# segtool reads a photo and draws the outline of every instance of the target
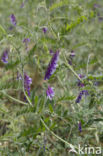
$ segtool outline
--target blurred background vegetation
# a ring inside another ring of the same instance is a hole
[[[4,50],[8,48],[10,52],[9,55],[9,60],[8,64],[4,64],[0,58],[0,153],[1,156],[54,156],[66,156],[73,155],[73,153],[69,153],[70,147],[65,141],[73,145],[76,149],[80,143],[83,148],[84,144],[94,147],[103,147],[103,70],[103,23],[103,1],[101,0],[54,0],[19,0],[21,1],[13,0],[0,0],[0,57],[1,58]],[[24,96],[22,82],[17,80],[17,72],[22,73],[23,69],[32,79],[30,102],[31,102],[32,106],[24,101]],[[50,54],[50,48],[54,51],[59,50],[60,52],[60,56],[58,66],[56,71],[48,81],[44,81],[45,72],[52,56]],[[78,79],[70,69],[70,67],[75,71],[75,73],[85,75],[83,80],[85,84],[84,89],[88,91],[89,95],[83,98],[80,103],[74,103],[79,93],[82,89],[77,86]],[[51,102],[46,96],[46,90],[49,85],[55,88],[55,96]],[[14,27],[10,21],[10,14],[14,14],[18,23]],[[66,61],[70,62],[70,57],[71,51],[74,51],[75,55],[72,60],[72,64],[71,66],[66,66]],[[31,40],[28,44],[28,51],[25,47],[23,40],[24,38],[28,38]],[[82,132],[79,132],[78,125],[81,121]],[[44,33],[43,30],[46,26],[48,32]],[[55,134],[60,137],[60,138],[56,138]],[[60,140],[61,137],[64,141]]]

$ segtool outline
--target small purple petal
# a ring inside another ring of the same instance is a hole
[[[72,64],[72,60],[69,60],[68,62],[71,66]]]
[[[82,90],[79,94],[75,102],[78,103],[80,103],[81,100],[83,95],[87,96],[88,95],[89,95],[87,90]]]
[[[82,94],[83,96],[82,92],[80,92],[76,100],[76,103],[80,103],[80,102],[82,98]]]
[[[78,129],[81,134],[82,131],[81,122],[79,122],[78,125]]]
[[[14,14],[11,14],[10,17],[11,22],[15,27],[16,25],[16,18]]]
[[[101,23],[103,21],[103,17],[100,17],[98,18]]]
[[[72,50],[70,54],[69,61],[67,62],[71,65],[72,65],[72,61],[74,56],[75,56],[75,52]]]
[[[12,27],[11,25],[9,28],[10,31],[14,29],[13,25]]]
[[[32,80],[25,72],[24,75],[24,88],[26,92],[27,90],[28,96],[30,96],[30,85],[32,84]]]
[[[79,79],[78,82],[78,87],[84,87],[84,85]],[[79,76],[81,79],[85,76],[84,75],[79,74]]]
[[[49,86],[46,92],[47,96],[47,99],[48,97],[51,101],[52,100],[54,96],[54,92],[53,88]]]
[[[73,57],[75,56],[75,53],[72,49],[70,56]]]
[[[22,80],[22,77],[20,73],[18,71],[17,73],[17,78],[15,79],[20,80]]]
[[[86,90],[82,90],[82,94],[85,95],[89,95],[88,91]]]
[[[49,51],[52,56],[54,53],[52,49],[49,50]]]
[[[21,8],[23,8],[25,4],[28,0],[26,0],[23,2],[22,3],[20,7]]]
[[[96,4],[94,4],[94,8],[97,9],[95,8],[100,8],[100,5]]]
[[[1,56],[1,61],[6,64],[8,63],[8,56],[9,50],[7,48],[3,53],[2,58]]]
[[[30,39],[28,38],[24,38],[23,41],[23,43],[29,43],[30,41]]]
[[[48,28],[46,27],[45,27],[42,29],[45,35],[46,31],[47,33]]]
[[[28,50],[28,44],[30,41],[30,39],[28,38],[24,38],[23,41],[23,43],[25,43],[26,50]]]
[[[24,2],[23,2],[20,7],[21,8],[25,7],[24,6]]]

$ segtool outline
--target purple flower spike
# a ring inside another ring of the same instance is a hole
[[[87,90],[82,90],[82,94],[86,96],[87,95],[89,95]]]
[[[80,103],[80,102],[82,98],[83,93],[81,92],[80,92],[76,100],[76,103]]]
[[[78,82],[78,87],[84,87],[84,85],[79,79]],[[79,74],[79,76],[81,79],[85,76],[84,75]]]
[[[12,15],[11,13],[10,18],[11,22],[15,27],[16,25],[16,18],[13,13]]]
[[[45,27],[42,29],[44,33],[45,35],[46,33],[48,29],[49,28]]]
[[[30,39],[28,38],[24,38],[23,43],[29,43],[30,41]]]
[[[78,129],[81,134],[82,131],[81,122],[79,122],[78,125]]]
[[[75,102],[78,103],[80,103],[81,100],[83,95],[87,96],[88,95],[89,95],[87,90],[82,90],[79,94]]]
[[[58,65],[57,65],[59,57],[59,51],[56,51],[56,54],[55,52],[49,64],[45,75],[44,80],[51,78],[50,77],[55,71]]]
[[[27,90],[28,96],[30,96],[30,85],[32,84],[32,80],[25,72],[24,75],[24,88],[26,92]]]
[[[47,99],[48,97],[51,101],[52,100],[54,96],[54,92],[53,88],[49,86],[46,92],[47,96]]]
[[[52,56],[54,53],[52,49],[49,50],[49,51]]]
[[[30,39],[28,38],[24,38],[23,41],[24,44],[25,42],[26,51],[28,48],[28,44],[30,41]]]
[[[9,52],[7,48],[3,53],[2,58],[1,56],[1,61],[6,64],[8,63],[8,54]]]

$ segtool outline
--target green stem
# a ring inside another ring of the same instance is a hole
[[[44,126],[51,134],[64,143],[68,145],[69,145],[69,146],[73,151],[73,152],[77,153],[78,152],[74,149],[77,147],[75,147],[71,144],[66,141],[57,135],[52,131],[51,131],[47,125],[45,123],[41,117],[41,121]]]
[[[31,107],[32,106],[33,108],[33,106],[29,98],[25,92],[25,90],[23,90],[25,96]]]
[[[24,105],[28,105],[28,104],[24,102],[14,98],[14,97],[11,96],[7,94],[3,91],[0,91],[2,94],[3,92],[3,95],[14,101]]]
[[[68,63],[65,56],[64,55],[65,60],[65,64],[72,72],[81,82],[82,80],[81,79],[78,75],[74,70]]]

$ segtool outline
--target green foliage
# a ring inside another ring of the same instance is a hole
[[[0,77],[0,156],[59,156],[71,156],[74,154],[69,152],[72,149],[78,152],[78,147],[79,143],[83,148],[86,144],[91,147],[103,147],[103,69],[103,59],[102,55],[103,47],[103,18],[102,16],[103,2],[94,0],[87,1],[79,0],[27,0],[21,1],[11,0],[0,0]],[[55,53],[56,49],[60,51],[58,65],[54,73],[49,80],[44,81],[45,72],[52,57],[50,53],[51,48]],[[29,98],[23,84],[25,80],[17,80],[17,72],[23,77],[25,71],[32,79],[32,83]],[[52,100],[48,100],[46,93],[48,86],[50,86],[54,88],[55,95]],[[9,48],[9,56],[7,64],[3,63],[1,59],[6,48]],[[76,104],[76,100],[79,94],[83,90],[87,90],[89,95],[83,95],[80,102]],[[15,14],[17,25],[13,26],[10,20],[10,15]],[[71,56],[71,51],[74,51],[75,55],[72,60],[72,65],[69,64]],[[29,38],[30,42],[26,45],[23,41],[24,38]],[[79,121],[81,123],[82,131],[81,133],[78,125]],[[78,86],[79,81],[85,85],[82,87]],[[47,33],[43,32],[43,27],[47,27]],[[79,74],[85,75],[80,80]],[[21,6],[23,1],[25,6],[21,7]],[[73,155],[79,155],[77,152]],[[26,96],[26,102],[24,99]]]

